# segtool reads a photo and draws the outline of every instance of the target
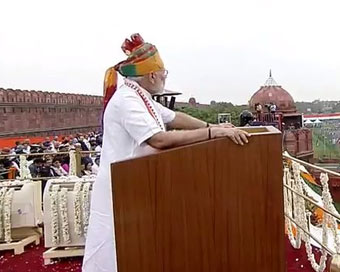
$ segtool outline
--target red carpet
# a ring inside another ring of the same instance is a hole
[[[26,247],[25,248],[26,251],[20,255],[13,255],[15,251],[4,251],[0,252],[0,272],[43,272],[47,271],[60,272],[80,272],[81,270],[82,257],[72,258],[64,258],[57,260],[56,258],[54,264],[46,265],[45,267],[42,255],[45,250],[46,250],[43,245],[43,241],[42,239],[40,245],[37,246],[33,244]]]
[[[309,260],[308,262],[306,251],[304,245],[299,250],[293,249],[287,237],[286,242],[286,248],[287,272],[312,272],[314,271],[310,264]],[[319,264],[319,261],[321,254],[319,249],[315,248],[314,249],[314,255],[316,256],[316,260]],[[329,257],[327,261],[328,263],[327,267],[325,271],[329,271],[329,267],[330,259]]]
[[[45,266],[43,263],[42,253],[46,250],[43,246],[43,241],[39,246],[31,245],[27,246],[27,251],[20,255],[13,256],[13,251],[0,252],[0,272],[43,272],[47,271],[60,272],[81,272],[81,266],[82,258],[66,258],[58,260],[53,264]],[[310,265],[304,247],[300,250],[296,250],[292,248],[287,238],[286,240],[287,272],[310,272],[314,271]],[[318,259],[320,256],[320,252],[316,248],[315,253]]]

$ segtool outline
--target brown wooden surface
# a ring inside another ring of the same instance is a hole
[[[241,272],[256,271],[281,272],[285,271],[282,173],[281,134],[269,133],[262,135],[253,135],[248,145],[242,147],[234,144],[229,139],[220,139],[163,152],[155,155],[118,163],[112,165],[116,240],[119,272],[215,272],[234,271]]]

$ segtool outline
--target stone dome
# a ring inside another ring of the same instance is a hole
[[[295,112],[296,108],[295,103],[292,97],[288,92],[275,82],[276,81],[272,78],[271,71],[269,77],[265,83],[258,91],[254,93],[249,102],[249,105],[252,110],[255,109],[255,105],[258,103],[262,105],[263,109],[266,104],[274,103],[277,107],[277,112]]]

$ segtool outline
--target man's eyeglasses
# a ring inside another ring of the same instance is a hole
[[[159,72],[160,76],[161,74],[163,78],[167,78],[168,74],[168,70],[160,70]]]
[[[153,73],[159,75],[157,76],[162,76],[164,79],[167,78],[168,74],[168,70],[163,69],[165,70],[160,70],[155,72],[151,72]]]

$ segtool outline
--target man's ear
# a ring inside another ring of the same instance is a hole
[[[150,83],[154,84],[155,82],[155,77],[156,77],[154,73],[152,72],[150,73],[149,74],[149,79]]]

